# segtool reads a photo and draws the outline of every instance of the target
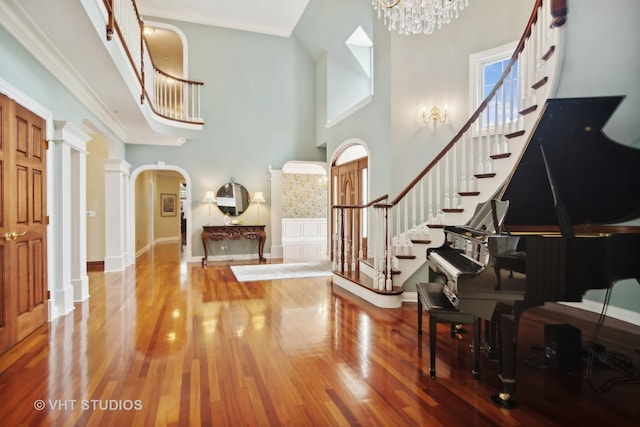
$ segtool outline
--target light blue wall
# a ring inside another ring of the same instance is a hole
[[[268,166],[279,169],[290,160],[325,161],[325,149],[315,147],[315,65],[296,37],[286,38],[180,22],[170,22],[185,32],[188,42],[189,66],[189,79],[205,82],[202,92],[202,109],[205,126],[200,137],[186,142],[180,147],[163,147],[143,145],[127,145],[126,159],[134,168],[160,161],[183,168],[191,176],[192,184],[193,255],[203,254],[199,237],[201,226],[207,223],[208,210],[201,200],[206,190],[215,190],[233,177],[251,192],[262,191],[267,199],[267,205],[261,208],[261,222],[269,223],[270,178]],[[213,224],[222,224],[222,216],[214,208]],[[246,215],[238,219],[247,222],[255,218]]]
[[[391,179],[390,111],[389,107],[390,93],[390,34],[378,21],[368,0],[343,1],[337,0],[311,0],[294,32],[295,36],[300,39],[316,62],[316,88],[317,95],[316,140],[317,144],[326,146],[327,157],[326,161],[330,164],[336,152],[345,142],[353,140],[361,141],[367,148],[369,153],[370,185],[370,196],[375,197],[388,193]],[[372,101],[345,119],[330,127],[326,127],[328,105],[334,105],[335,100],[330,98],[342,90],[337,81],[345,70],[352,70],[359,66],[344,42],[360,25],[374,44],[374,85]]]
[[[0,73],[2,79],[53,114],[53,120],[60,121],[68,121],[80,129],[85,125],[89,125],[98,130],[111,141],[111,153],[116,158],[124,158],[124,144],[106,127],[65,87],[38,61],[15,40],[4,28],[0,26],[0,56],[1,60]]]
[[[603,129],[606,134],[616,142],[639,145],[640,139],[640,28],[637,21],[640,16],[640,3],[636,0],[614,0],[607,3],[606,12],[603,13],[602,2],[595,0],[582,0],[574,5],[570,5],[566,35],[566,48],[570,53],[564,62],[557,97],[571,97],[625,95],[625,98]]]

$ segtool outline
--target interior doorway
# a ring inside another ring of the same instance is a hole
[[[179,195],[180,205],[180,225],[181,247],[183,252],[186,245],[187,229],[187,223],[188,219],[185,213],[185,209],[187,189],[187,185],[184,181],[180,183],[180,191]]]
[[[133,231],[131,244],[137,257],[158,244],[167,243],[177,243],[181,249],[181,259],[188,261],[191,257],[191,233],[192,227],[191,220],[191,203],[190,178],[186,172],[179,167],[164,165],[160,167],[156,165],[148,165],[137,168],[131,175],[131,195],[133,214]]]
[[[349,143],[337,152],[331,166],[331,205],[365,205],[368,201],[368,154],[364,146],[359,143]],[[338,218],[336,210],[331,209],[331,236],[336,236],[340,231],[338,227],[342,230],[348,230],[346,239],[354,244],[344,246],[344,253],[345,259],[352,260],[358,258],[362,248],[362,257],[367,258],[367,247],[368,233],[367,229],[368,221],[366,210],[354,210],[347,213]],[[335,258],[335,248],[331,247],[331,260]],[[338,221],[342,222],[340,226]]]
[[[47,322],[48,318],[47,245],[47,218],[46,141],[46,121],[36,114],[4,95],[0,94],[0,188],[0,282],[0,354]]]

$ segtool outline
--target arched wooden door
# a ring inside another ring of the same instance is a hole
[[[366,181],[365,177],[369,160],[365,157],[338,164],[331,165],[331,195],[332,205],[360,205],[364,203],[366,192]],[[345,210],[340,221],[346,237],[344,249],[345,260],[349,263],[357,259],[359,250],[362,249],[366,258],[366,241],[361,231],[362,217],[360,210]],[[332,237],[343,232],[336,229],[338,222],[335,216],[337,214],[332,208],[331,217]],[[332,244],[332,259],[335,259],[335,249]]]

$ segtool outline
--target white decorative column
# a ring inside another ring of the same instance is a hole
[[[130,173],[129,168],[127,168],[127,172],[122,191],[122,197],[124,221],[123,258],[125,262],[124,266],[127,267],[135,263],[135,253],[128,243],[128,237],[131,236],[133,231],[131,214],[132,210],[131,191],[131,185],[129,185]],[[133,239],[134,243],[135,239]]]
[[[86,273],[86,145],[90,137],[70,123],[65,121],[54,121],[55,131],[55,187],[56,191],[52,198],[56,214],[53,220],[53,227],[52,231],[55,235],[55,259],[51,261],[56,263],[55,280],[51,287],[57,314],[63,315],[68,313],[74,309],[74,300],[78,301],[88,298],[88,277]]]
[[[270,200],[271,208],[271,239],[270,258],[283,258],[282,231],[282,213],[281,209],[282,203],[282,170],[273,170],[269,165],[269,170],[271,177],[271,196]]]
[[[126,230],[129,228],[125,209],[127,205],[126,199],[130,166],[125,160],[112,159],[107,159],[105,162],[105,196],[106,200],[105,207],[105,272],[124,271],[128,261],[125,255],[127,253],[125,237]]]
[[[87,175],[86,170],[86,164],[87,154],[86,150],[77,150],[72,153],[72,221],[75,225],[72,231],[71,277],[74,291],[74,301],[77,302],[83,301],[89,298],[89,281],[87,273],[87,237],[86,186]]]

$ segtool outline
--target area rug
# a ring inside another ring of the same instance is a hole
[[[331,262],[325,261],[317,262],[302,262],[296,263],[274,264],[248,265],[230,266],[238,281],[276,280],[280,279],[312,277],[330,276],[332,273]]]

